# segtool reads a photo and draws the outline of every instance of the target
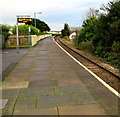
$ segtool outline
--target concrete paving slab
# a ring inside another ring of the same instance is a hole
[[[6,82],[20,82],[27,81],[27,77],[26,76],[24,77],[18,76],[12,77],[8,76],[6,80]]]
[[[117,100],[116,101],[110,98],[104,98],[96,100],[100,103],[101,102],[103,103],[101,104],[105,109],[107,114],[108,113],[110,115],[120,115],[120,110],[119,112],[120,107],[119,103],[120,105],[119,99]],[[110,105],[112,104],[112,109]],[[113,102],[112,103],[112,101],[113,101]]]
[[[50,63],[54,65],[53,63],[55,62],[60,64],[61,63],[65,63],[65,65],[67,65],[64,59],[61,58],[61,54],[60,56],[57,57],[59,58],[55,58],[54,54],[53,56],[49,56],[49,59]],[[54,55],[54,59],[53,57]]]
[[[41,61],[37,59],[38,60],[34,61],[34,65],[38,65],[37,64],[41,65],[45,65],[49,67],[50,63],[49,64],[49,60],[48,60],[44,62],[42,61],[41,63]]]
[[[27,63],[29,62],[26,60],[27,61],[23,61],[19,64],[18,68],[27,68],[25,69],[32,67],[32,63],[31,65],[32,62]]]
[[[69,65],[63,65],[65,66],[61,65],[61,63],[55,65],[54,62],[51,66],[52,68],[56,68],[57,69],[61,68],[61,70],[64,69],[62,70],[66,69],[69,69]]]
[[[90,79],[88,78],[84,79],[83,78],[83,82],[87,83],[86,84],[87,89],[88,88],[91,94],[94,98],[95,99],[96,99],[98,103],[102,105],[102,106],[105,110],[108,115],[118,115],[119,111],[119,98],[116,96],[110,91],[99,82],[94,78],[92,78],[91,77],[91,81],[89,81]]]
[[[54,115],[54,117],[58,117],[57,114],[58,116],[57,109],[58,108],[47,108],[45,109],[40,109],[26,110],[18,110],[14,111],[13,115],[41,115],[47,117],[44,115],[49,115],[49,117],[53,117]],[[57,116],[55,116],[55,115],[56,115]]]
[[[37,58],[37,60],[41,59],[39,60],[43,60],[47,59],[48,61],[48,56],[39,56],[41,57]]]
[[[69,74],[52,74],[55,76],[53,77],[59,80],[64,79],[69,79],[78,78],[78,76],[77,75]]]
[[[55,75],[59,77],[63,76],[67,79],[72,78],[76,78],[74,77],[78,78],[78,77],[75,73],[71,73],[65,72],[67,73],[62,74],[64,73],[58,74],[55,73]]]
[[[57,71],[59,70],[57,70],[52,71],[56,74],[66,74],[73,73],[77,73],[73,70],[69,69],[67,71],[61,70]]]
[[[40,96],[45,95],[43,96],[47,95],[45,96],[54,95],[54,92],[53,87],[30,87],[28,88],[23,88],[21,91],[21,95],[20,93],[19,97],[27,97],[36,96]]]
[[[25,72],[25,73],[30,71],[30,68],[26,69],[27,68],[16,68],[15,67],[14,72]]]
[[[32,66],[34,67],[30,69],[34,72],[35,71],[49,71],[49,68],[43,68],[45,69],[38,67],[36,67]]]
[[[62,70],[67,71],[65,70],[69,68],[61,67],[51,67],[51,70],[54,71],[54,70],[57,71]]]
[[[63,62],[56,60],[52,61],[50,61],[52,67],[57,68],[57,65],[61,66],[62,68],[62,66],[65,67],[69,67],[69,66],[65,61]]]
[[[30,79],[32,77],[36,77],[45,78],[43,77],[47,78],[51,78],[52,76],[52,74],[46,74],[48,73],[44,74],[46,73],[40,74],[42,73],[33,73],[35,74],[30,74]],[[43,72],[45,72],[44,70]],[[42,72],[42,71],[41,70],[41,72]]]
[[[93,115],[91,116],[98,115],[106,115],[106,113],[105,113],[103,108],[101,108],[101,106],[97,104],[93,104],[89,105],[85,105],[75,106],[70,106],[60,107],[58,108],[60,116],[63,115],[75,115],[73,116],[77,115],[81,115],[83,116],[86,115],[90,115],[88,116]]]
[[[12,112],[13,110],[17,99],[15,98],[11,99],[9,99],[3,110],[4,113],[8,113],[5,111],[9,111]]]
[[[84,86],[86,85],[82,85],[78,86],[61,86],[55,87],[55,93],[56,95],[67,94],[73,94],[76,93],[74,94],[78,93],[83,92],[87,93],[88,91],[86,87]]]
[[[21,81],[17,82],[19,81],[15,81],[13,82],[5,82],[5,83],[2,88],[5,89],[11,89],[24,88],[28,87],[29,82],[28,81],[24,81],[20,82]]]
[[[43,57],[37,58],[35,64],[37,63],[40,64],[43,62],[46,63],[48,63],[49,59],[49,58],[45,56],[46,57]]]
[[[51,77],[47,75],[44,75],[40,76],[30,76],[27,80],[31,82],[34,81],[46,80],[50,80],[51,78]]]
[[[21,89],[6,89],[2,90],[2,98],[4,99],[17,98],[19,96],[20,92]]]
[[[42,75],[46,75],[50,76],[51,75],[51,71],[35,71],[35,72],[31,74],[36,75],[40,76]]]
[[[34,97],[30,98],[18,98],[17,102],[15,106],[15,110],[22,110],[35,109],[37,99],[35,98],[37,97]]]
[[[40,68],[50,68],[50,65],[47,65],[47,63],[35,63],[34,66]]]
[[[2,114],[1,112],[2,117],[7,117],[10,116],[8,117],[12,116],[13,110],[11,111],[6,111],[2,110]]]
[[[37,67],[44,68],[49,68],[49,65],[45,65],[38,64],[34,65]]]
[[[100,85],[97,80],[73,60],[64,52],[56,45],[54,43],[49,37],[47,40],[41,41],[34,47],[29,50],[32,51],[28,53],[20,63],[16,66],[15,71],[13,70],[11,73],[9,78],[4,82],[20,81],[18,82],[27,81],[33,81],[33,86],[35,87],[22,88],[21,93],[21,94],[17,93],[12,95],[12,93],[6,94],[4,98],[8,96],[8,99],[15,99],[13,103],[11,105],[6,112],[6,114],[8,110],[9,112],[13,111],[13,108],[16,107],[15,112],[18,113],[16,109],[20,109],[24,113],[28,113],[28,111],[34,109],[34,111],[36,106],[38,110],[44,108],[52,107],[69,106],[74,105],[83,106],[80,112],[82,112],[79,114],[86,114],[86,109],[90,110],[94,112],[94,107],[96,106],[92,107],[93,105],[99,105],[98,103],[104,107],[104,108],[109,115],[111,110],[112,114],[116,113],[117,107],[116,109],[116,105],[114,102],[115,99],[110,95],[106,95],[108,94],[108,89],[103,89],[107,92],[105,94],[103,90],[101,93],[101,88],[98,87],[102,87],[103,88],[103,85],[101,86]],[[41,83],[45,85],[48,80],[53,80],[57,82],[59,86],[55,86],[54,83],[49,86],[48,85],[48,89],[44,89],[47,86],[40,86],[41,80],[46,82]],[[98,112],[102,111],[100,110],[102,109],[97,106],[95,107],[98,108]],[[10,106],[8,102],[5,108],[9,105]],[[49,75],[48,71],[52,72]],[[36,109],[35,113],[36,112],[40,113]],[[16,100],[18,96],[18,102],[16,102],[17,100]],[[92,105],[88,107],[87,108],[88,105]],[[39,89],[39,88],[43,88],[43,89]],[[22,105],[26,105],[25,107]],[[106,100],[109,99],[109,101]]]
[[[76,105],[77,104],[73,98],[69,95],[57,95],[55,96],[40,96],[38,99],[38,103],[37,108],[43,108],[56,107],[61,106],[72,105]]]
[[[31,72],[25,73],[27,72],[12,72],[10,75],[10,77],[18,77],[16,76],[20,77],[23,77],[29,74]]]
[[[98,102],[88,93],[90,92],[78,92],[80,93],[76,93],[72,95],[76,100],[77,102],[77,104],[94,104]]]
[[[39,81],[33,81],[29,82],[29,87],[35,87],[48,86],[57,86],[57,81],[55,80],[41,80]]]
[[[83,82],[79,80],[81,79],[75,78],[67,80],[58,80],[58,86],[67,86],[80,85],[85,85],[82,83]]]
[[[0,99],[0,110],[2,110],[4,108],[8,101],[8,99]]]

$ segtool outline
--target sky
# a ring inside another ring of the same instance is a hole
[[[85,19],[86,15],[90,8],[94,8],[98,9],[100,8],[102,4],[106,4],[111,0],[1,0],[0,5],[0,24],[7,24],[12,26],[16,24],[16,16],[19,15],[30,15],[33,19],[34,17],[34,13],[37,12],[42,12],[42,14],[36,14],[36,17],[41,20],[46,22],[51,29],[52,30],[60,31],[64,28],[64,24],[66,23],[70,25],[68,26],[75,27],[79,27],[81,26],[84,19]]]

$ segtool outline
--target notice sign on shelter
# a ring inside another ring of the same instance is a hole
[[[32,22],[32,18],[17,18],[18,23],[25,23]]]

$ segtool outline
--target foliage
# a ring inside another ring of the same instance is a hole
[[[87,18],[94,17],[99,17],[100,13],[99,15],[99,10],[98,10],[94,8],[90,8],[86,15]]]
[[[66,38],[61,38],[61,40],[66,44],[70,44],[68,45],[74,46],[74,42],[69,40],[64,39]]]
[[[92,42],[90,46],[94,49],[91,50],[95,50],[92,52],[98,56],[103,58],[109,62],[109,63],[118,68],[120,68],[120,60],[119,62],[120,54],[120,40],[119,42],[120,36],[120,1],[118,2],[109,2],[107,6],[103,5],[103,7],[101,9],[105,11],[98,16],[100,17],[88,17],[83,23],[82,28],[79,34],[79,36],[77,42],[78,46],[83,48],[84,49],[85,45],[88,50],[89,50],[88,46],[85,44],[88,44],[89,41]],[[83,45],[84,47],[82,47]]]
[[[2,29],[2,34],[4,38],[5,42],[8,38],[8,37],[10,34],[9,35],[10,26],[6,25],[2,24],[4,25],[0,24],[0,28]]]
[[[79,27],[70,27],[70,31],[73,32],[79,31],[78,32],[82,29]]]
[[[38,19],[36,19],[36,28],[37,28],[42,32],[46,31],[50,31],[50,28],[49,27],[45,22]],[[26,23],[26,24],[30,25],[35,26],[35,20],[34,18],[32,24]]]
[[[78,49],[83,50],[84,50],[88,51],[92,53],[93,52],[93,48],[92,41],[86,40],[88,41],[83,41],[79,44]]]
[[[53,35],[51,36],[60,36],[61,38],[61,34],[59,33],[49,33]]]
[[[18,25],[18,33],[21,35],[28,35],[28,29],[30,26],[31,30],[30,34],[32,35],[37,34],[37,36],[40,32],[39,29],[35,28],[34,26],[28,25]],[[15,34],[16,34],[16,27],[15,25],[12,29],[12,33]]]
[[[67,36],[65,36],[64,39],[68,41],[70,41],[70,38]]]
[[[94,36],[95,32],[96,33],[94,29],[95,29],[97,21],[97,18],[95,17],[89,17],[91,18],[87,19],[83,22],[82,29],[80,30],[80,34],[79,34],[77,42],[79,46],[79,43],[87,40],[93,40]]]
[[[69,36],[70,34],[70,29],[68,24],[64,24],[64,29],[62,29],[61,34],[62,32],[62,37]]]

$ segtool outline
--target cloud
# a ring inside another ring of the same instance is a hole
[[[16,23],[16,15],[23,15],[28,14],[26,15],[31,15],[31,17],[34,17],[34,12],[42,12],[42,14],[37,14],[37,18],[38,18],[48,23],[51,27],[52,28],[58,30],[58,28],[64,27],[63,26],[64,23],[68,23],[68,24],[72,25],[72,26],[81,24],[85,16],[88,9],[92,7],[94,7],[99,8],[102,3],[107,3],[109,0],[72,0],[32,0],[34,1],[26,0],[1,0],[0,7],[0,12],[2,19],[0,19],[0,23],[5,23],[12,24],[12,25]]]
[[[63,29],[64,25],[63,23],[49,23],[49,25],[51,28],[51,30],[56,31],[54,30],[58,31],[62,31],[60,30]]]

